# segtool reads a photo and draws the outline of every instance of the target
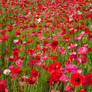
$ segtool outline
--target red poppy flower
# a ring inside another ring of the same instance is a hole
[[[39,75],[39,71],[33,70],[32,71],[30,75],[32,77],[38,77]]]
[[[29,61],[29,66],[32,67],[36,64],[36,61],[32,59]]]
[[[30,28],[36,28],[38,26],[34,23],[32,24],[30,24]]]
[[[81,89],[77,92],[85,92],[85,89]]]
[[[77,86],[81,85],[83,83],[84,79],[84,77],[79,73],[74,73],[73,75],[72,73],[71,79],[72,80],[70,80],[72,85]]]
[[[12,70],[9,74],[21,74],[23,71],[20,70],[20,67],[15,67],[17,68],[13,69]]]
[[[52,73],[52,72],[56,70],[61,70],[59,69],[63,66],[59,63],[61,62],[54,62],[48,66],[48,71]]]
[[[86,75],[85,78],[87,80],[87,84],[92,84],[92,73],[90,73]]]
[[[33,78],[30,78],[26,81],[30,84],[34,84],[36,81],[36,80],[33,76]]]
[[[58,41],[52,41],[51,46],[54,50],[58,45]]]
[[[53,60],[57,60],[55,59],[58,58],[58,55],[54,55],[52,58]]]
[[[57,70],[53,71],[53,72],[50,76],[48,80],[48,83],[51,85],[53,85],[58,82],[63,73],[62,70]]]

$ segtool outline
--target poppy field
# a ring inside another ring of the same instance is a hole
[[[90,0],[0,0],[0,92],[92,92],[92,1]]]

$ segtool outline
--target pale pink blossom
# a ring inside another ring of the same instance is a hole
[[[81,37],[85,34],[84,30],[83,32],[81,32],[79,37]]]
[[[73,40],[81,40],[81,37],[74,37]]]

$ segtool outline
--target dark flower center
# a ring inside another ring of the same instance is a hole
[[[55,46],[58,44],[56,42],[52,44]]]
[[[57,69],[55,65],[54,69]]]
[[[80,78],[76,78],[75,80],[76,82],[80,82]]]

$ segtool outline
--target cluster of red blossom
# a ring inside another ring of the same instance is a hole
[[[49,85],[53,87],[56,83],[64,83],[66,84],[64,88],[64,90],[70,92],[74,91],[76,85],[77,86],[83,85],[84,89],[80,89],[79,92],[86,92],[85,87],[92,84],[92,73],[83,74],[81,67],[78,66],[78,64],[84,64],[88,62],[87,59],[87,55],[90,51],[92,54],[92,49],[90,45],[90,43],[92,40],[92,27],[91,23],[87,24],[87,20],[91,21],[92,15],[92,11],[91,7],[92,5],[90,0],[32,0],[34,1],[26,0],[19,0],[17,3],[17,0],[1,0],[0,3],[1,3],[0,7],[3,7],[3,9],[0,8],[0,13],[4,17],[0,22],[0,47],[1,47],[0,58],[2,65],[3,66],[0,66],[8,69],[0,69],[0,77],[4,74],[10,77],[12,79],[10,80],[16,79],[20,77],[18,84],[18,85],[23,86],[24,86],[36,83],[41,75],[41,69],[45,70],[46,71],[48,75],[48,79],[46,80],[48,84]],[[7,80],[0,79],[0,92],[8,92],[9,89],[7,88],[8,82]],[[53,89],[49,91],[52,92],[61,92]],[[1,44],[5,42],[6,43],[7,43],[5,46]],[[63,58],[63,54],[65,58],[64,60]],[[7,65],[4,65],[8,63],[8,68]],[[18,92],[22,92],[24,91],[20,91]],[[88,4],[88,6],[85,5]],[[31,9],[30,7],[31,4]],[[90,42],[85,42],[88,41]]]

